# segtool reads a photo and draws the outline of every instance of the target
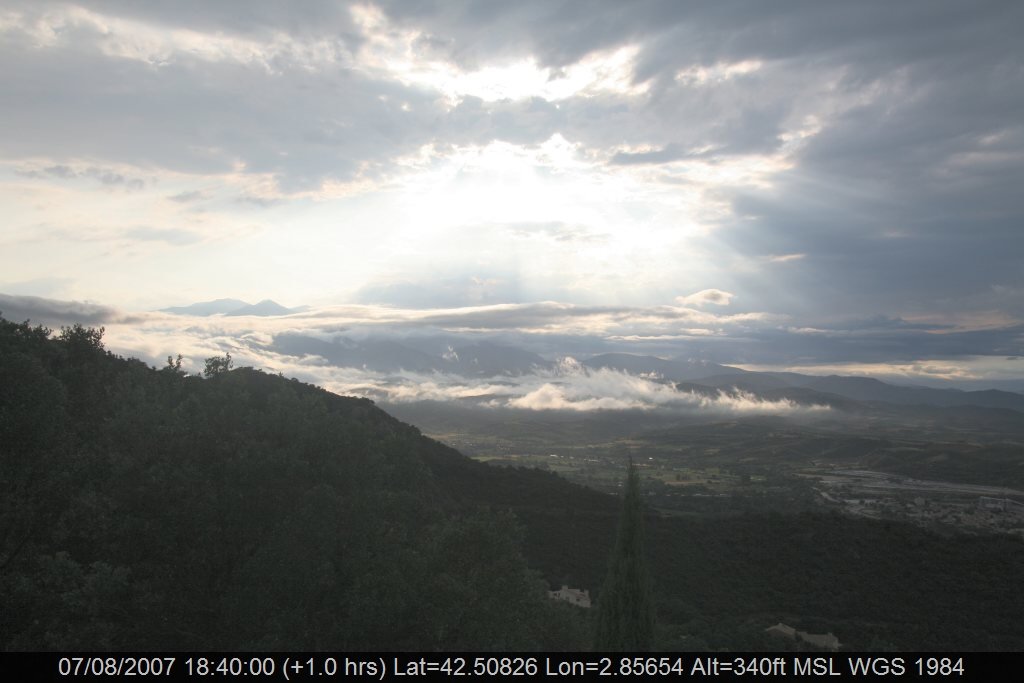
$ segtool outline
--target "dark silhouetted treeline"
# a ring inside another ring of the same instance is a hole
[[[0,320],[0,642],[7,650],[42,649],[564,649],[584,646],[589,637],[582,616],[546,598],[544,581],[529,570],[520,550],[523,531],[512,515],[461,502],[430,470],[466,467],[471,481],[476,464],[383,413],[367,400],[339,397],[308,385],[245,368],[228,371],[227,359],[206,379],[186,376],[173,361],[160,371],[104,351],[101,331],[75,326],[54,335],[44,328]]]

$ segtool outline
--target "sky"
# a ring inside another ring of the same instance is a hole
[[[2,0],[0,12],[0,311],[52,324],[75,320],[107,326],[108,347],[149,359],[175,352],[199,354],[299,329],[315,334],[461,334],[513,343],[551,358],[619,350],[767,368],[922,379],[993,380],[1024,377],[1024,5],[1016,2],[648,2],[524,0],[520,2],[173,2]],[[310,307],[286,319],[199,320],[155,313],[158,309],[224,297]]]

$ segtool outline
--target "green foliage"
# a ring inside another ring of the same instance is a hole
[[[621,515],[614,548],[609,565],[608,574],[599,597],[595,642],[595,651],[646,651],[651,649],[654,631],[654,616],[652,596],[645,554],[643,505],[640,493],[639,477],[636,468],[630,460]]]
[[[233,366],[232,358],[230,353],[226,353],[223,357],[214,356],[205,359],[205,365],[203,373],[204,377],[209,378],[221,374],[229,372]],[[170,357],[168,360],[170,364]]]
[[[49,374],[39,358],[21,351],[10,349],[0,354],[0,570],[9,565],[44,528],[54,520],[66,494],[68,471],[66,430],[67,416],[65,411],[66,393],[61,383]]]
[[[63,344],[71,351],[78,353],[103,350],[102,338],[105,331],[103,327],[97,328],[85,327],[78,322],[69,327],[62,326],[58,339]]]
[[[521,551],[522,531],[513,517],[473,503],[461,504],[433,473],[476,472],[476,465],[387,415],[366,400],[339,397],[310,386],[246,368],[231,371],[231,357],[207,359],[208,381],[185,375],[171,357],[163,371],[111,355],[102,348],[102,331],[73,326],[52,339],[48,330],[0,321],[0,605],[0,650],[131,649],[146,650],[219,649],[362,650],[561,649],[579,642],[580,624],[548,601],[543,582],[529,569]]]
[[[183,356],[179,353],[176,358],[170,355],[167,356],[167,363],[162,369],[163,372],[174,375],[182,375],[186,374],[182,367]]]

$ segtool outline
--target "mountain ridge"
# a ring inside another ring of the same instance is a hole
[[[227,298],[222,298],[208,301],[194,303],[190,305],[158,309],[162,312],[178,315],[191,315],[201,317],[206,317],[214,315],[235,316],[256,316],[265,317],[285,315],[303,311],[306,307],[288,308],[270,299],[264,299],[254,305],[242,300]]]
[[[970,406],[1024,412],[1024,394],[997,389],[965,391],[961,389],[898,385],[867,377],[830,375],[820,376],[788,372],[759,372],[703,361],[666,359],[654,356],[623,353],[597,354],[579,363],[587,371],[611,370],[675,385],[682,390],[694,391],[710,397],[717,391],[744,391],[769,400],[785,399],[808,405],[815,395],[822,395],[824,404],[852,408],[851,401],[909,406],[921,405],[942,408]],[[277,334],[269,348],[276,352],[299,357],[316,354],[332,365],[361,368],[382,372],[436,372],[468,377],[512,377],[557,372],[558,364],[526,350],[487,342],[449,347],[444,353],[429,353],[392,339],[371,337],[361,341],[341,336],[329,341],[301,334]]]

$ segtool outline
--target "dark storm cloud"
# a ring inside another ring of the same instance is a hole
[[[38,47],[34,34],[8,30],[0,47],[0,61],[18,67],[0,70],[0,107],[7,125],[0,151],[6,157],[96,158],[194,173],[226,173],[242,165],[247,173],[272,173],[285,191],[315,187],[326,177],[346,181],[361,173],[373,175],[382,164],[431,140],[431,122],[438,117],[434,94],[371,78],[351,64],[350,47],[310,5],[301,11],[249,9],[249,3],[238,3],[237,14],[225,6],[197,3],[170,12],[134,3],[95,3],[96,11],[125,10],[126,16],[157,23],[152,29],[219,30],[234,17],[253,44],[227,45],[210,59],[183,46],[150,46],[142,35],[137,50],[154,52],[152,57],[128,58],[111,52],[104,42],[114,38],[87,21],[67,21],[52,46]],[[324,41],[314,57],[302,53],[304,31],[314,31]],[[43,7],[32,4],[22,8],[38,22],[46,17]],[[348,19],[348,9],[338,4],[335,11]],[[116,182],[115,176],[97,176],[101,182]],[[270,57],[247,51],[269,49]],[[287,36],[275,49],[278,33]],[[159,32],[153,40],[171,40]],[[45,5],[51,11],[69,6]],[[228,41],[237,30],[218,38]]]
[[[530,53],[543,64],[561,69],[593,52],[633,44],[640,45],[635,81],[652,83],[653,92],[640,111],[630,108],[630,116],[640,115],[638,129],[663,138],[649,141],[669,160],[679,151],[666,124],[673,120],[678,135],[686,135],[688,117],[696,105],[705,119],[732,122],[722,131],[724,139],[738,141],[759,130],[760,144],[769,145],[781,119],[825,95],[866,99],[875,91],[880,97],[849,114],[865,120],[849,145],[874,165],[878,154],[895,158],[970,133],[979,134],[1017,121],[1022,89],[1012,87],[1020,77],[1019,27],[1024,19],[1024,9],[1014,3],[903,2],[833,3],[801,2],[768,3],[730,2],[709,3],[668,1],[658,2],[522,2],[518,3],[436,2],[382,2],[393,21],[445,38],[449,58],[471,65]],[[747,73],[715,73],[713,66],[761,61],[764,68]],[[709,68],[706,88],[695,87],[694,67]],[[907,103],[916,112],[930,108],[928,117],[902,117],[898,108]],[[914,105],[918,93],[940,98],[924,108]],[[617,121],[606,132],[624,134]],[[829,157],[828,143],[813,145]],[[600,110],[599,101],[582,103]],[[883,93],[887,81],[899,82]]]
[[[348,69],[312,76],[296,66],[287,78],[269,76],[261,67],[234,63],[180,62],[162,67],[71,49],[34,53],[36,59],[24,60],[25,51],[9,42],[0,51],[2,61],[22,64],[22,69],[0,71],[5,100],[18,105],[5,107],[8,132],[0,143],[0,153],[13,157],[46,154],[55,156],[106,158],[143,166],[154,166],[193,173],[226,173],[241,163],[248,173],[273,173],[286,191],[316,186],[323,178],[350,179],[367,163],[381,163],[429,140],[420,117],[383,102],[378,96],[403,88],[375,83]],[[412,100],[420,112],[432,105],[419,92],[400,92],[400,100]]]
[[[855,59],[875,64],[907,61],[966,47],[992,54],[1011,44],[991,45],[1015,34],[1014,18],[1019,16],[1019,9],[1006,2],[980,2],[967,6],[960,2],[919,0],[894,4],[880,1],[856,3],[823,3],[808,0],[768,3],[729,0],[713,3],[673,0],[659,0],[624,3],[613,0],[536,0],[513,3],[436,0],[429,2],[386,0],[380,4],[394,20],[444,38],[450,57],[468,64],[483,62],[500,55],[534,54],[545,66],[566,66],[595,50],[612,48],[627,42],[646,42],[652,46],[645,54],[647,60],[662,67],[642,70],[654,75],[679,62],[709,64],[728,58],[738,60],[749,58],[785,59],[816,54],[848,62]]]
[[[468,67],[530,53],[546,66],[565,68],[591,53],[631,44],[640,45],[634,81],[651,83],[652,93],[641,109],[628,108],[634,126],[606,120],[605,136],[658,136],[645,141],[656,146],[684,143],[696,124],[703,144],[708,144],[707,131],[717,132],[727,147],[772,146],[780,122],[823,87],[859,91],[900,69],[921,70],[928,80],[957,81],[996,64],[1015,51],[1022,10],[1011,3],[982,3],[969,6],[952,2],[860,3],[819,3],[665,2],[554,2],[486,3],[468,2],[382,2],[392,20],[445,39],[448,57]],[[688,69],[738,63],[747,60],[765,61],[765,74],[739,75],[744,88],[735,88],[734,80],[711,74],[709,87],[695,88],[675,77]],[[571,125],[588,129],[585,111],[594,111],[594,102],[586,102]]]
[[[310,69],[297,53],[284,50],[268,64],[208,63],[181,54],[158,66],[98,54],[92,49],[101,36],[86,28],[75,28],[75,39],[49,55],[35,50],[26,60],[26,46],[9,40],[9,62],[24,66],[4,84],[24,115],[11,122],[24,133],[59,130],[31,105],[61,99],[66,109],[82,112],[53,145],[81,155],[107,149],[134,159],[195,170],[224,169],[241,160],[250,171],[276,173],[285,189],[308,187],[324,178],[351,179],[427,143],[482,143],[494,138],[533,145],[557,132],[600,149],[618,144],[649,145],[653,152],[618,152],[610,157],[615,163],[661,163],[714,149],[719,156],[776,150],[787,121],[826,90],[860,96],[881,78],[903,69],[911,82],[920,75],[938,91],[975,82],[976,71],[997,63],[1015,43],[1013,5],[925,3],[877,4],[785,3],[781,4],[649,2],[624,4],[616,2],[429,3],[383,2],[390,20],[421,33],[417,43],[468,67],[532,55],[544,65],[563,68],[595,51],[639,45],[634,80],[651,84],[649,95],[636,102],[613,95],[570,98],[558,107],[541,99],[487,103],[467,96],[450,112],[439,106],[436,93],[370,77],[344,58],[330,69]],[[360,35],[346,4],[307,3],[286,7],[269,3],[186,3],[169,8],[153,3],[95,2],[84,5],[105,15],[131,18],[162,27],[218,32],[266,43],[271,35],[327,40],[340,57],[358,49]],[[763,61],[753,72],[717,73],[715,67],[745,60]],[[986,98],[966,97],[976,109],[988,111]],[[11,151],[25,151],[8,138]],[[150,134],[161,129],[163,144]],[[39,141],[31,134],[11,137]],[[692,70],[711,69],[700,78]]]
[[[100,325],[121,320],[123,316],[115,309],[108,306],[86,302],[53,300],[34,296],[14,296],[0,293],[0,311],[6,319],[14,321],[31,321],[33,325],[39,324],[48,325],[69,325],[75,323],[87,325]]]
[[[141,3],[130,0],[84,0],[78,4],[106,14],[137,19],[171,27],[248,36],[282,32],[299,36],[331,36],[354,44],[360,40],[359,32],[353,24],[347,2],[322,2],[282,3],[275,0],[223,0],[212,3],[202,0],[179,0],[173,3]]]
[[[924,143],[910,151],[904,145],[888,156],[880,148],[867,163],[857,150],[845,165],[838,156],[801,159],[797,170],[779,176],[772,191],[734,193],[731,203],[741,219],[714,237],[733,251],[758,258],[781,253],[805,253],[806,258],[773,270],[773,285],[792,292],[812,292],[844,314],[870,314],[884,305],[889,311],[931,311],[967,309],[998,310],[1018,316],[1024,314],[1024,301],[1021,297],[1024,240],[1020,220],[1024,213],[1024,201],[1016,188],[1024,186],[1024,146],[1001,146],[999,155],[1017,159],[991,175],[991,184],[976,186],[980,178],[958,164],[984,166],[984,154],[964,131],[955,148]],[[846,136],[851,150],[864,138],[862,128],[839,125],[828,137]],[[914,116],[923,120],[932,108],[943,106],[928,99],[921,103]],[[812,143],[807,152],[817,154]],[[1024,77],[1017,85],[1024,91]],[[972,162],[972,154],[983,158]]]
[[[26,132],[55,129],[50,120],[31,125],[43,103],[81,112],[59,143],[71,153],[137,149],[142,159],[191,168],[223,168],[242,160],[250,170],[278,173],[286,187],[302,187],[326,177],[345,179],[428,142],[542,141],[555,131],[599,148],[621,143],[650,145],[655,152],[617,152],[615,161],[663,162],[710,148],[723,155],[774,150],[789,118],[825,95],[860,97],[893,73],[903,73],[906,81],[959,99],[958,112],[982,112],[990,124],[1001,122],[1017,98],[1012,88],[999,88],[1000,74],[980,83],[977,74],[1005,64],[1005,78],[1019,78],[1015,32],[1022,10],[1011,3],[845,3],[542,2],[383,2],[390,20],[421,33],[417,43],[468,67],[533,55],[543,65],[561,69],[597,50],[639,45],[634,81],[651,83],[650,94],[636,103],[613,95],[570,99],[558,107],[542,100],[486,103],[467,97],[450,112],[438,106],[436,93],[372,78],[341,57],[358,49],[360,33],[346,4],[176,3],[173,10],[158,3],[85,2],[95,12],[148,22],[158,27],[216,32],[267,43],[272,35],[327,41],[341,61],[329,69],[312,69],[294,51],[282,50],[267,64],[208,63],[179,53],[167,64],[132,63],[95,53],[98,31],[76,26],[68,43],[46,55],[10,39],[8,62],[23,67],[3,85],[25,115],[12,122]],[[961,129],[945,109],[934,109],[916,136],[901,134],[900,146],[884,146],[891,156]],[[745,61],[763,62],[750,72],[715,72],[716,67]],[[1004,101],[1003,117],[989,105],[994,96]],[[161,129],[166,146],[143,137]],[[893,99],[883,97],[877,113],[887,113]],[[974,117],[973,131],[990,126]],[[871,154],[858,138],[852,146]],[[28,13],[37,3],[16,5]],[[972,84],[983,93],[964,92]]]
[[[671,144],[659,149],[646,152],[628,153],[620,152],[615,154],[609,163],[621,165],[642,164],[657,164],[674,161],[686,158],[690,155],[683,150],[677,145]]]
[[[1018,353],[1024,349],[1024,325],[1011,325],[994,329],[935,332],[912,327],[814,330],[778,327],[747,330],[744,334],[726,339],[701,340],[695,338],[681,345],[701,358],[727,363],[778,365],[828,363],[893,363],[939,359],[955,359],[976,356],[995,356]]]
[[[877,13],[866,12],[838,33],[839,22],[822,22],[824,42],[793,33],[809,17],[778,23],[780,44],[742,40],[745,30],[735,35],[733,58],[803,58],[784,65],[813,78],[836,68],[827,94],[808,88],[785,88],[779,92],[797,95],[793,111],[805,104],[820,128],[795,155],[791,170],[774,176],[771,188],[722,190],[737,215],[709,240],[711,245],[759,260],[794,252],[807,257],[750,276],[736,288],[755,306],[817,317],[863,315],[878,312],[986,310],[1024,316],[1022,260],[1024,256],[1024,199],[1018,188],[1024,185],[1024,52],[1010,27],[1022,25],[1020,5],[986,3],[968,9],[934,3],[910,12],[906,3]],[[809,11],[810,17],[848,11],[835,5]],[[661,148],[664,159],[636,157],[646,163],[672,160]],[[783,42],[804,52],[786,56]],[[869,21],[894,23],[869,30]]]
[[[226,172],[243,162],[246,171],[274,173],[286,191],[314,186],[325,178],[344,180],[385,170],[392,160],[427,143],[482,144],[494,139],[526,144],[539,143],[559,131],[596,146],[666,137],[670,131],[688,130],[687,149],[715,129],[734,138],[721,146],[729,148],[752,136],[756,147],[771,146],[776,124],[757,115],[767,103],[745,108],[723,119],[719,107],[732,104],[732,94],[699,95],[681,103],[664,94],[642,107],[611,96],[575,98],[559,107],[542,99],[488,102],[467,96],[451,111],[440,103],[438,93],[374,76],[354,64],[351,19],[347,11],[315,9],[305,4],[283,11],[266,5],[189,3],[172,12],[150,4],[101,2],[85,5],[106,17],[124,17],[149,22],[156,29],[188,28],[239,36],[267,49],[279,33],[299,42],[313,35],[333,64],[309,63],[299,44],[279,46],[271,56],[258,59],[246,53],[209,61],[187,49],[148,48],[155,54],[139,60],[102,52],[107,32],[84,21],[62,25],[56,44],[39,50],[32,35],[8,31],[2,58],[19,69],[5,71],[1,85],[12,106],[7,108],[9,134],[0,145],[0,151],[12,156],[48,153],[53,156],[105,158],[190,172]],[[474,19],[486,19],[492,11],[470,7],[465,18],[470,24],[445,26],[437,45],[463,44]],[[535,28],[537,6],[524,3],[500,35],[528,36]],[[606,44],[613,47],[645,35],[622,33],[616,15],[624,10],[607,8]],[[575,31],[590,10],[564,5],[552,17]],[[424,9],[415,4],[391,10],[398,22],[425,17]],[[26,25],[47,15],[42,9],[62,6],[25,3]],[[691,112],[680,122],[679,111]]]

